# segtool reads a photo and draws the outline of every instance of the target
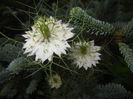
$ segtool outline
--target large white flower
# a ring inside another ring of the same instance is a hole
[[[84,67],[86,71],[88,68],[88,67],[92,68],[90,67],[95,66],[97,65],[95,64],[99,63],[98,60],[100,60],[100,55],[102,55],[98,52],[100,49],[100,47],[98,46],[94,46],[94,39],[93,41],[85,42],[80,42],[75,44],[74,47],[71,48],[70,58],[73,59],[73,63],[77,65],[79,68]]]
[[[48,59],[50,61],[51,61],[54,53],[59,56],[62,54],[66,54],[66,49],[70,47],[70,46],[67,41],[68,39],[72,38],[74,34],[71,31],[74,29],[67,26],[70,24],[61,23],[63,22],[60,20],[56,20],[56,19],[52,17],[48,18],[44,17],[40,17],[39,19],[35,21],[34,25],[31,28],[33,29],[25,32],[27,33],[22,36],[26,38],[26,42],[23,47],[25,50],[24,54],[25,53],[28,53],[28,57],[29,56],[35,55],[36,56],[35,60],[41,60],[43,62]]]

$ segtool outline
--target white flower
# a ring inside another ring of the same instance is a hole
[[[100,60],[100,56],[101,54],[97,52],[101,49],[100,48],[99,46],[94,46],[94,40],[92,41],[86,42],[82,42],[76,43],[74,47],[71,48],[70,58],[73,59],[73,63],[77,65],[79,68],[84,67],[86,71],[87,70],[89,66],[91,68],[92,66],[96,66],[96,64],[100,62],[97,61]]]
[[[57,20],[52,17],[48,18],[44,17],[40,17],[34,24],[32,27],[32,30],[28,31],[25,32],[27,33],[22,36],[26,38],[26,42],[23,47],[25,50],[24,54],[25,53],[28,53],[28,57],[29,56],[35,55],[36,56],[35,60],[41,60],[43,62],[48,59],[50,61],[52,60],[53,54],[55,54],[59,56],[61,56],[61,54],[66,54],[66,49],[70,47],[70,46],[67,41],[68,39],[72,38],[74,34],[71,31],[74,29],[69,27],[68,28],[68,24],[65,24],[60,21],[62,20]]]
[[[60,88],[61,84],[62,86],[62,81],[59,75],[57,74],[55,75],[53,75],[53,76],[49,78],[48,82],[51,88],[56,88],[56,89]]]

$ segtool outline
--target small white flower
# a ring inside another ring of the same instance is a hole
[[[52,60],[53,54],[55,54],[59,56],[61,56],[61,54],[66,54],[66,49],[70,47],[70,46],[67,41],[68,39],[72,38],[74,34],[71,31],[74,29],[69,27],[68,28],[68,24],[65,24],[60,21],[62,20],[57,20],[52,17],[48,18],[44,17],[40,17],[34,24],[32,27],[32,30],[28,31],[25,32],[27,33],[22,36],[26,38],[26,42],[23,47],[25,50],[24,54],[25,53],[28,53],[28,57],[29,56],[35,55],[36,56],[35,60],[41,60],[43,62],[48,59],[50,61]]]
[[[100,48],[99,46],[94,46],[94,40],[92,41],[86,42],[82,42],[76,43],[74,47],[71,48],[70,58],[73,59],[73,63],[77,65],[79,68],[84,67],[86,71],[87,70],[89,66],[91,68],[92,66],[96,66],[96,64],[100,62],[97,61],[100,60],[100,56],[101,54],[97,52],[101,49]]]
[[[62,86],[62,81],[59,75],[57,74],[55,75],[54,75],[50,78],[49,78],[48,82],[51,88],[56,88],[56,89],[60,88],[61,84]]]

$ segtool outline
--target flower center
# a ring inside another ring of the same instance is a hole
[[[80,51],[83,55],[87,54],[87,46],[82,45],[81,47],[80,45]]]
[[[57,78],[53,78],[54,83],[58,83],[58,79]]]
[[[44,38],[48,39],[49,38],[51,33],[48,27],[49,26],[45,24],[41,24],[43,25],[40,25],[40,30]]]

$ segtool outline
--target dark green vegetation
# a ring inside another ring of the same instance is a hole
[[[0,99],[133,99],[133,35],[133,0],[57,0],[1,0],[0,3]],[[97,67],[91,68],[86,71],[83,69],[78,69],[74,66],[67,60],[66,56],[62,56],[62,59],[54,59],[55,63],[52,64],[52,68],[53,72],[57,72],[61,76],[63,84],[59,89],[51,89],[47,81],[47,75],[50,71],[51,64],[47,64],[47,62],[43,64],[39,64],[34,61],[34,57],[28,57],[23,54],[22,46],[24,39],[21,35],[28,29],[39,16],[52,16],[62,20],[65,22],[69,21],[74,28],[74,33],[76,33],[74,41],[77,41],[77,36],[84,40],[91,40],[91,39],[95,40],[96,44],[102,47],[101,53],[102,53],[100,64],[97,65]]]

